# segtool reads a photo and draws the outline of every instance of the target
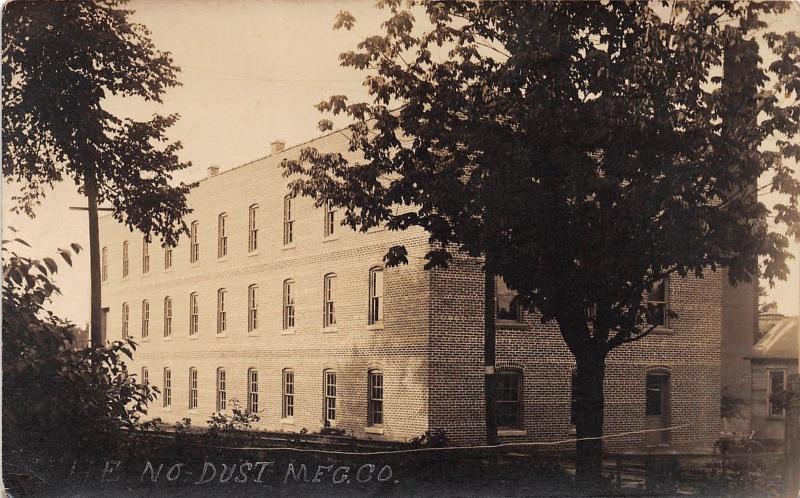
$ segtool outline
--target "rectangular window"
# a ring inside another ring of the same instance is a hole
[[[375,324],[383,322],[383,305],[384,283],[383,268],[374,268],[370,270],[369,299],[369,324]]]
[[[331,422],[335,421],[336,417],[337,377],[335,372],[329,371],[325,371],[324,414],[325,427],[331,427]]]
[[[666,414],[666,403],[668,376],[661,374],[649,374],[646,379],[646,397],[645,401],[646,405],[646,416],[661,416]]]
[[[248,331],[252,332],[258,329],[258,285],[252,285],[248,287]]]
[[[228,240],[226,227],[227,219],[227,214],[221,214],[218,218],[218,258],[221,258],[227,255],[227,240]]]
[[[495,281],[496,289],[496,299],[497,321],[523,322],[522,309],[519,297],[517,292],[509,289],[505,281],[502,277],[496,277]]]
[[[293,212],[293,197],[289,196],[284,197],[284,245],[287,245],[293,243],[293,227],[294,223]]]
[[[498,371],[496,377],[496,393],[497,399],[496,403],[497,419],[497,424],[498,428],[522,429],[522,373],[517,371]]]
[[[374,426],[383,424],[383,403],[384,399],[383,392],[383,374],[379,371],[370,371],[368,375],[368,425]]]
[[[324,233],[325,237],[330,237],[335,235],[335,231],[336,225],[335,221],[336,217],[336,209],[329,201],[325,204]]]
[[[784,418],[785,414],[784,408],[774,401],[772,396],[785,391],[786,371],[782,370],[772,370],[768,372],[769,376],[768,381],[768,401],[769,417],[780,418]]]
[[[103,246],[102,251],[102,265],[101,274],[102,272],[101,280],[106,281],[108,277],[108,248]]]
[[[122,256],[122,276],[127,277],[129,273],[129,245],[128,241],[124,241],[122,248],[123,253]]]
[[[647,304],[647,321],[649,325],[659,327],[668,327],[669,280],[665,277],[654,285],[652,290],[648,293]]]
[[[147,368],[146,367],[142,367],[141,372],[141,384],[145,385],[149,385],[149,373]]]
[[[163,408],[171,407],[171,372],[169,368],[164,368],[163,373]]]
[[[217,295],[217,334],[224,334],[227,328],[226,301],[226,291],[223,289],[219,289]]]
[[[324,327],[333,327],[336,323],[335,305],[336,291],[336,275],[327,275],[324,280],[324,318],[323,316]]]
[[[150,269],[150,263],[149,246],[150,244],[147,237],[143,238],[142,261],[142,273],[147,274]]]
[[[143,339],[149,337],[149,323],[150,313],[149,302],[146,300],[142,300],[142,325],[141,336]]]
[[[197,409],[198,407],[198,376],[196,368],[190,368],[189,373],[190,384],[189,407],[190,410]]]
[[[198,228],[198,221],[193,221],[190,226],[190,262],[193,263],[199,261],[199,251]]]
[[[250,369],[248,372],[248,410],[253,413],[257,413],[259,411],[258,384],[258,371],[254,369]]]
[[[190,300],[189,307],[190,311],[189,324],[189,335],[192,336],[196,335],[198,333],[199,321],[199,309],[197,295],[195,292],[190,295]]]
[[[172,302],[170,297],[165,297],[164,304],[164,328],[163,333],[164,337],[170,337],[172,330]]]
[[[283,418],[289,418],[293,417],[294,409],[294,375],[292,370],[285,370],[283,374],[283,411],[282,409]]]
[[[226,410],[227,403],[226,386],[226,373],[224,369],[217,369],[217,411],[220,412]]]
[[[258,213],[259,205],[252,205],[249,209],[249,217],[248,225],[249,229],[248,238],[248,251],[251,252],[258,250]]]
[[[172,252],[174,250],[170,247],[166,247],[164,251],[164,269],[166,270],[171,268],[172,266]]]
[[[283,304],[283,330],[294,328],[295,324],[295,311],[294,282],[290,280],[284,281]]]
[[[123,302],[122,305],[122,339],[129,339],[129,306],[127,302]]]

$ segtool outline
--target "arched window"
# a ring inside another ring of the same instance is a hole
[[[283,329],[285,330],[294,328],[295,324],[295,282],[291,279],[284,281],[283,288]]]
[[[217,293],[217,334],[224,334],[227,329],[226,299],[226,295],[227,293],[225,289],[219,289]]]
[[[168,296],[164,298],[164,322],[163,333],[164,337],[170,337],[172,330],[172,302],[171,297]]]
[[[218,216],[218,258],[221,258],[227,256],[228,245],[227,228],[227,213],[223,213]]]
[[[497,424],[498,428],[513,429],[522,429],[523,425],[523,374],[520,370],[512,369],[503,369],[497,371],[495,392],[496,396],[496,402]]]
[[[294,413],[294,372],[290,369],[286,369],[282,371],[283,383],[283,392],[282,415],[283,418],[292,418]]]
[[[336,325],[336,311],[335,307],[336,295],[336,283],[337,279],[335,274],[329,274],[324,277],[324,296],[323,300],[324,304],[323,317],[323,327],[331,327]]]
[[[326,370],[323,372],[324,382],[324,391],[323,395],[324,411],[323,415],[325,427],[330,427],[335,424],[336,416],[337,384],[337,375],[335,371],[331,370]]]
[[[226,379],[226,371],[222,368],[217,368],[216,395],[216,410],[219,412],[226,410],[227,404]]]
[[[199,310],[198,297],[196,293],[190,294],[189,307],[190,314],[189,321],[189,335],[194,336],[198,333],[199,327]]]
[[[192,366],[189,370],[189,410],[193,410],[198,408],[198,376],[197,369]]]
[[[122,315],[122,339],[129,339],[129,306],[127,302],[123,302],[121,307]]]
[[[368,370],[368,426],[379,426],[383,425],[384,417],[384,393],[383,372],[379,370]]]
[[[199,258],[199,247],[198,232],[199,226],[198,221],[193,221],[190,226],[190,263],[198,262]]]
[[[284,196],[284,245],[291,244],[294,240],[294,217],[293,208],[294,198],[291,196]]]
[[[163,407],[167,408],[171,406],[171,370],[168,368],[164,368],[163,373]]]
[[[254,368],[249,369],[247,374],[248,398],[247,397],[248,402],[247,409],[251,412],[256,414],[259,410],[259,382],[258,371]]]
[[[248,214],[248,251],[251,252],[258,250],[258,215],[259,207],[256,203],[249,207]]]
[[[331,237],[335,235],[336,225],[336,207],[329,202],[324,203],[325,210],[324,215],[324,237]]]
[[[168,246],[164,248],[164,269],[167,270],[171,268],[172,266],[172,254],[173,250],[172,247]]]
[[[141,335],[142,339],[148,338],[149,334],[150,312],[149,301],[143,299],[142,304],[142,324]]]
[[[150,243],[147,236],[143,237],[142,252],[142,273],[147,274],[150,269],[150,260],[149,249]]]
[[[128,241],[124,241],[122,248],[122,276],[127,277],[129,273],[129,245]]]
[[[382,267],[373,267],[369,273],[369,311],[368,324],[380,324],[383,320],[383,307],[384,285],[384,271]]]
[[[106,281],[108,277],[108,247],[103,247],[101,252],[102,256],[101,258],[102,262],[102,268],[101,272],[102,276],[101,277],[102,281]]]
[[[252,332],[258,330],[258,286],[254,284],[248,287],[248,332]]]

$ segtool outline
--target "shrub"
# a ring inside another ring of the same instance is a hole
[[[440,448],[448,446],[449,442],[446,430],[436,428],[438,429],[429,430],[425,431],[422,435],[413,437],[409,442],[410,446],[413,448]]]

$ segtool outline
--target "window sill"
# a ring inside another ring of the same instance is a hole
[[[323,243],[336,241],[337,240],[339,239],[338,235],[333,235],[329,236],[324,236],[322,241]]]
[[[188,338],[190,340],[198,340],[198,334],[192,334],[194,335],[189,335]]]
[[[217,261],[220,262],[224,262],[228,261],[228,256],[226,255],[224,256],[218,256]]]
[[[173,340],[171,335],[169,336],[162,337],[162,340],[165,341],[171,341]]]
[[[227,333],[223,333],[219,334],[219,333],[214,336],[217,338],[226,338],[228,337]]]
[[[248,331],[246,334],[246,336],[251,337],[258,337],[259,335],[259,334],[258,330],[254,330],[252,331]]]
[[[200,266],[200,264],[199,259],[198,261],[192,262],[190,262],[189,267],[191,268],[195,268]]]
[[[147,272],[143,272],[141,275],[142,279],[143,278],[149,277],[150,273],[149,271]]]
[[[328,420],[327,423],[327,428],[334,429],[338,427],[337,426],[336,420]],[[321,430],[322,429],[326,428],[326,426],[324,422],[323,423],[321,426]]]
[[[294,335],[295,333],[295,328],[287,328],[289,329],[284,329],[281,331],[281,335]]]
[[[658,326],[660,327],[657,327],[652,330],[652,334],[663,335],[671,335],[675,333],[675,332],[674,328],[668,327]]]
[[[165,412],[170,412],[172,411],[172,407],[170,406],[166,406],[168,407],[162,407],[162,411]]]
[[[285,244],[283,245],[281,249],[283,250],[287,250],[294,249],[297,247],[296,244],[296,242],[291,242],[293,243]]]
[[[528,330],[529,326],[524,323],[513,321],[498,320],[496,323],[496,327],[499,329],[514,330]]]
[[[523,429],[498,429],[497,434],[501,437],[516,437],[527,436],[527,431]]]
[[[377,322],[379,323],[370,324],[366,326],[366,330],[369,331],[376,331],[383,330],[384,326],[383,322]]]
[[[383,427],[375,426],[366,426],[364,430],[365,434],[370,434],[383,435],[384,433],[384,429]]]
[[[195,415],[199,413],[199,412],[197,408],[190,408],[189,410],[188,408],[188,413],[191,414]]]
[[[146,342],[150,342],[150,341],[149,337],[142,337],[140,340],[140,342],[144,343]]]
[[[330,326],[322,328],[321,331],[323,333],[335,333],[339,330],[338,329],[335,325],[331,326]]]
[[[250,251],[248,252],[248,256],[251,257],[260,255],[260,250],[256,250],[254,251]]]
[[[283,425],[290,425],[294,426],[295,424],[293,417],[288,417],[280,419],[280,423]]]
[[[165,268],[164,271],[166,273],[171,273],[173,272],[173,268],[171,265],[169,268]]]

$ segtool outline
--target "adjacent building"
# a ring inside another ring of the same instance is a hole
[[[166,249],[106,217],[101,222],[103,305],[109,341],[132,336],[140,345],[129,368],[162,392],[149,414],[169,422],[188,417],[201,426],[214,411],[229,411],[236,405],[259,413],[258,429],[293,432],[333,427],[357,437],[404,441],[432,429],[445,429],[452,444],[479,444],[485,441],[483,341],[483,279],[480,261],[460,256],[448,269],[424,270],[424,256],[430,247],[427,234],[417,228],[402,232],[374,229],[361,234],[341,225],[341,213],[327,205],[316,206],[311,199],[287,196],[287,179],[282,176],[281,159],[297,156],[303,146],[346,153],[346,137],[333,133],[289,150],[274,142],[271,155],[223,172],[214,167],[188,198],[193,211],[185,220],[192,231],[175,249]],[[616,350],[607,361],[605,434],[634,433],[608,439],[606,448],[633,451],[710,451],[719,434],[720,376],[724,274],[711,274],[702,279],[677,277],[663,282],[648,298],[661,317],[661,326],[649,337]],[[542,324],[536,315],[523,311],[514,295],[499,280],[497,295],[498,418],[502,440],[552,442],[573,440],[571,387],[574,364],[555,323]],[[408,248],[408,265],[386,268],[382,259],[388,248],[400,244]],[[667,308],[676,312],[678,318],[668,317]]]

